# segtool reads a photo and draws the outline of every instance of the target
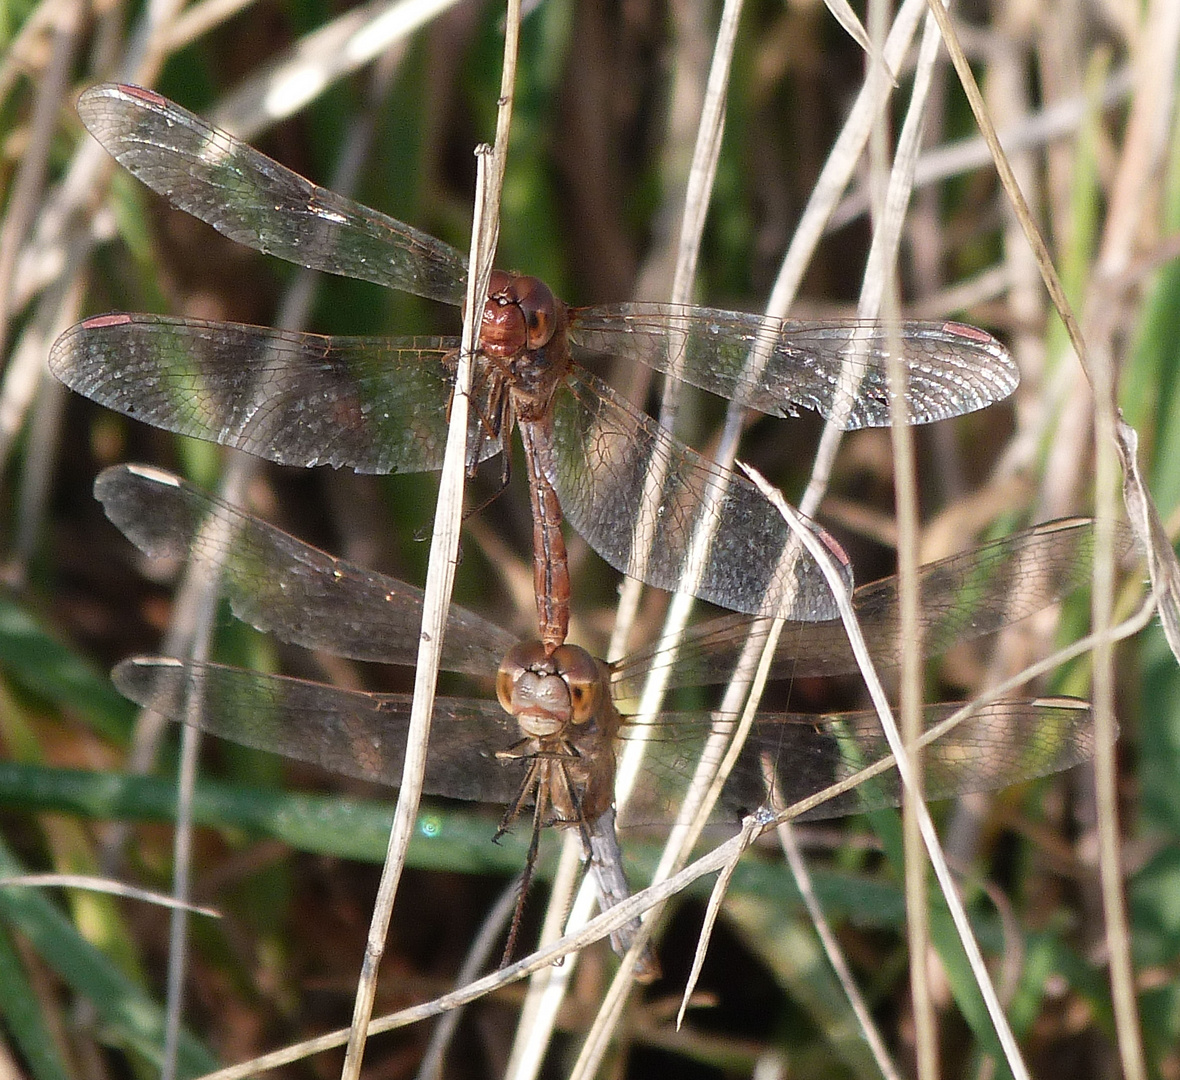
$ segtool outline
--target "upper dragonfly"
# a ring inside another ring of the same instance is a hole
[[[925,423],[977,410],[1010,395],[1018,382],[1017,367],[1001,343],[980,330],[953,322],[798,322],[699,307],[646,303],[576,308],[565,305],[538,279],[496,271],[482,313],[469,442],[469,468],[502,450],[513,426],[519,428],[526,455],[534,528],[534,579],[541,639],[552,652],[567,636],[570,585],[560,525],[563,515],[614,568],[671,592],[682,589],[730,610],[802,620],[830,620],[837,612],[818,565],[797,547],[780,515],[753,485],[689,449],[574,361],[574,352],[631,358],[748,407],[782,417],[810,407],[846,429],[890,423],[887,365],[890,341],[899,343],[907,373],[905,403],[910,422]],[[145,315],[110,314],[86,320],[62,334],[51,350],[50,369],[68,386],[109,407],[165,429],[221,443],[284,464],[349,466],[361,472],[420,471],[441,467],[458,339],[329,337],[250,326]],[[464,255],[437,239],[312,183],[154,92],[133,86],[105,84],[82,93],[77,108],[86,127],[124,167],[172,203],[239,242],[301,265],[367,281],[461,306],[468,269]],[[712,536],[702,556],[694,539],[694,535]]]
[[[528,805],[534,809],[529,871],[542,825],[578,826],[606,907],[627,895],[614,836],[615,745],[635,734],[624,709],[653,668],[664,667],[670,686],[721,683],[732,677],[741,642],[769,620],[729,615],[693,626],[679,649],[641,653],[608,666],[568,643],[546,656],[541,642],[523,642],[474,614],[452,605],[443,642],[443,668],[484,677],[499,669],[495,699],[437,697],[424,779],[427,793],[507,804],[502,830]],[[356,659],[413,665],[422,605],[419,589],[327,555],[166,473],[136,465],[105,469],[94,486],[109,518],[144,552],[217,569],[217,585],[239,618],[288,642]],[[410,710],[408,695],[367,693],[219,665],[141,656],[121,663],[113,674],[120,689],[137,703],[227,738],[368,780],[397,785],[401,778]],[[1050,522],[921,568],[923,643],[932,653],[1027,616],[1069,591],[1085,577],[1092,535],[1088,520]],[[925,784],[930,798],[1000,787],[1078,763],[1093,751],[1088,706],[1072,698],[995,701],[924,750]],[[889,752],[876,713],[809,715],[760,712],[721,795],[723,814],[739,814],[769,802],[782,808],[850,776]],[[722,751],[706,740],[714,733],[733,734],[738,718],[708,711],[661,714],[649,727],[645,776],[629,809],[633,821],[665,820],[675,814],[697,758],[719,763]],[[856,668],[838,622],[789,627],[777,646],[773,675],[840,673]],[[886,579],[857,589],[853,602],[877,662],[896,662],[897,581]],[[901,788],[891,771],[813,809],[807,816],[819,819],[897,803]],[[945,703],[926,707],[927,726],[945,719],[958,706]],[[624,950],[637,927],[622,927],[613,943]]]

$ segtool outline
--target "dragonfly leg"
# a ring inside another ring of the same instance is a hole
[[[564,825],[576,824],[582,841],[584,861],[588,862],[591,857],[591,833],[582,805],[582,801],[577,786],[570,775],[567,759],[582,757],[575,746],[566,742],[564,754],[555,755],[555,763],[552,772],[555,778],[560,776],[562,789],[560,799],[550,796],[556,808],[557,805],[566,805],[572,809],[572,814],[557,819],[556,823]],[[556,783],[556,778],[550,782]]]
[[[529,736],[519,740],[511,746],[495,752],[496,759],[502,761],[512,761],[537,757],[538,748],[536,737]]]
[[[493,842],[498,842],[520,815],[531,795],[535,806],[543,801],[544,773],[546,766],[534,756],[527,773],[515,797],[506,809],[493,838]]]
[[[510,433],[514,422],[510,409],[509,395],[505,391],[505,378],[502,370],[485,362],[477,363],[473,372],[469,401],[480,429],[480,438],[470,440],[467,449],[466,471],[469,478],[475,476],[480,460],[480,444],[483,439],[495,440],[504,432]],[[446,355],[442,362],[452,376],[457,372],[459,350],[455,349]],[[449,426],[454,396],[453,385],[445,407],[445,418]],[[506,462],[509,455],[506,447],[502,455]]]
[[[506,451],[501,455],[503,464],[500,482],[496,489],[481,502],[475,506],[464,510],[463,515],[464,520],[484,510],[499,498],[507,488],[510,481],[510,455]]]
[[[538,781],[529,848],[527,852],[525,866],[518,885],[518,896],[501,963],[502,968],[509,963],[515,951],[523,914],[523,906],[534,874],[546,802],[543,784]]]

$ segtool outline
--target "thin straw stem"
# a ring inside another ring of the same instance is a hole
[[[423,602],[423,618],[404,766],[385,865],[374,906],[357,992],[341,1080],[358,1080],[376,992],[376,980],[396,892],[413,832],[423,785],[430,728],[445,628],[457,563],[466,468],[470,385],[482,309],[481,297],[486,296],[498,231],[498,209],[506,157],[519,36],[520,0],[509,0],[502,78],[495,147],[490,156],[483,147],[477,154],[477,183],[464,322]]]

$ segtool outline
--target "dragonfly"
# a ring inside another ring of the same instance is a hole
[[[531,805],[533,812],[526,881],[544,826],[578,827],[604,908],[628,896],[615,828],[614,777],[617,748],[638,733],[627,708],[654,667],[664,667],[670,687],[719,683],[731,678],[742,638],[770,621],[764,617],[723,616],[691,627],[679,651],[653,649],[607,665],[571,643],[547,653],[542,641],[523,642],[474,613],[452,605],[443,642],[443,669],[485,678],[495,670],[497,698],[437,698],[423,789],[429,794],[506,805],[501,832]],[[422,610],[420,589],[331,556],[165,472],[145,466],[121,465],[100,473],[94,489],[108,516],[133,543],[150,556],[193,560],[216,571],[216,584],[236,617],[285,641],[357,660],[414,665]],[[137,704],[228,739],[363,779],[397,786],[401,778],[411,696],[359,691],[211,663],[163,657],[134,657],[119,664],[112,674],[119,689]],[[923,638],[933,651],[998,629],[1053,602],[1081,581],[1091,551],[1092,529],[1087,519],[1066,519],[1041,525],[922,568]],[[929,798],[993,789],[1078,764],[1094,752],[1087,702],[1056,697],[994,701],[926,747],[923,759]],[[722,791],[719,817],[733,819],[768,802],[789,807],[889,753],[875,712],[822,715],[764,712],[758,718]],[[643,734],[649,746],[644,781],[626,812],[633,823],[674,820],[678,799],[711,731],[733,732],[738,718],[705,711],[661,714]],[[855,660],[829,624],[799,623],[779,638],[773,674],[831,674],[855,669]],[[860,587],[853,599],[878,663],[896,663],[893,644],[882,639],[897,627],[897,580],[892,578]],[[897,776],[887,772],[807,812],[810,820],[898,804]],[[944,702],[925,708],[928,728],[948,717],[959,705]],[[624,953],[638,929],[637,921],[617,931],[611,945]],[[642,971],[659,970],[649,958]]]
[[[615,569],[670,592],[682,589],[729,610],[801,620],[829,620],[838,614],[818,564],[797,544],[779,513],[750,482],[690,449],[582,366],[577,359],[609,356],[634,360],[755,410],[781,417],[812,408],[845,429],[890,423],[888,365],[893,341],[906,372],[904,402],[910,422],[927,423],[977,410],[1008,396],[1018,384],[1018,369],[1004,345],[981,330],[955,322],[791,321],[702,307],[655,303],[569,307],[536,278],[494,270],[480,319],[467,468],[504,451],[514,426],[524,446],[533,522],[533,559],[539,635],[551,652],[568,633],[570,582],[561,522],[565,519]],[[338,338],[255,326],[113,312],[88,319],[66,331],[51,348],[49,368],[67,386],[105,406],[164,429],[230,446],[282,464],[347,466],[371,474],[440,469],[459,345],[456,338]],[[84,91],[77,108],[87,129],[126,169],[174,205],[243,244],[302,266],[364,280],[456,306],[463,305],[468,263],[459,251],[419,230],[314,184],[151,90],[105,83]],[[837,543],[815,525],[839,561],[851,588],[851,571]]]

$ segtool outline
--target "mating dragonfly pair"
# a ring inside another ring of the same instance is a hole
[[[994,337],[958,323],[793,322],[703,308],[653,304],[569,308],[536,279],[496,271],[482,313],[468,444],[468,468],[502,451],[514,425],[524,443],[534,523],[534,573],[540,643],[522,650],[472,615],[454,612],[445,639],[450,666],[485,676],[499,666],[499,706],[440,701],[427,790],[535,808],[535,830],[552,818],[590,828],[611,817],[614,742],[627,728],[607,686],[630,687],[640,660],[606,667],[566,642],[570,587],[561,523],[566,518],[611,565],[671,591],[684,585],[700,532],[712,536],[691,592],[742,614],[692,632],[684,653],[642,662],[673,665],[674,682],[726,679],[751,617],[780,616],[807,627],[788,634],[791,673],[847,671],[848,653],[820,567],[794,544],[784,520],[755,487],[688,448],[574,361],[574,353],[627,356],[760,411],[782,416],[808,406],[845,428],[889,423],[889,344],[900,342],[908,417],[915,424],[960,415],[1006,397],[1018,383],[1015,364]],[[236,324],[119,313],[88,319],[63,334],[50,351],[50,370],[82,394],[145,422],[293,465],[333,464],[371,473],[439,468],[458,345],[454,339],[325,337]],[[151,91],[107,84],[84,92],[78,109],[87,127],[126,168],[172,202],[240,242],[298,263],[460,305],[467,272],[464,257],[448,245],[309,182]],[[172,660],[135,660],[115,670],[124,693],[179,720],[184,692],[200,691],[211,730],[367,777],[396,781],[401,769],[396,699]],[[222,505],[234,521],[234,542],[218,552],[237,613],[282,638],[360,658],[413,663],[420,601],[407,587],[337,562]],[[1053,523],[927,569],[923,596],[931,641],[993,629],[1057,596],[1073,576],[1085,523]],[[1002,784],[1072,763],[1088,753],[1084,704],[1056,699],[995,703],[947,743],[944,778],[932,767],[931,790],[945,794]],[[784,765],[777,779],[788,799],[817,790],[844,769],[881,755],[875,722],[857,714],[832,725],[771,716],[762,748]],[[108,512],[136,540],[160,530],[182,551],[204,535],[197,523],[215,507],[178,481],[142,470],[125,470],[99,481]],[[886,652],[896,639],[892,584],[856,594]],[[739,770],[728,791],[730,805],[755,806],[765,797],[765,783]],[[895,800],[896,786],[887,781],[829,812]],[[699,724],[655,740],[683,758]],[[959,618],[962,587],[977,589],[972,619]],[[140,497],[148,488],[175,492],[176,506]]]

